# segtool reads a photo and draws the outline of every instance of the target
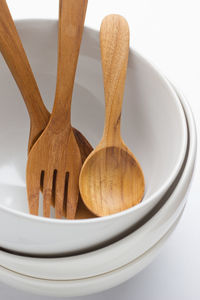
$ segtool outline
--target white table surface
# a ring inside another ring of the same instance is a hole
[[[195,116],[199,136],[200,124],[200,18],[199,14],[200,8],[200,0],[195,0],[89,0],[86,21],[86,25],[99,29],[102,18],[106,15],[112,13],[119,13],[126,17],[130,25],[131,33],[131,43],[133,47],[158,66],[177,87],[182,90],[190,103]],[[200,300],[200,202],[199,198],[200,190],[200,167],[196,169],[187,206],[183,216],[175,232],[166,244],[161,253],[151,265],[132,279],[118,287],[102,293],[82,298],[84,300],[122,299],[153,300]],[[58,0],[6,0],[15,19],[28,18],[57,18],[58,12]],[[0,283],[0,299],[5,300],[15,299],[26,300],[44,300],[49,298],[32,295],[16,290]],[[200,166],[199,155],[196,166]]]

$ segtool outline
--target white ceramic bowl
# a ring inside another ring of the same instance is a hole
[[[187,198],[186,195],[192,177],[196,154],[196,134],[194,122],[191,111],[183,97],[181,96],[181,100],[185,110],[188,122],[189,140],[187,154],[182,168],[172,187],[168,191],[167,195],[163,197],[156,210],[146,221],[142,226],[117,242],[96,251],[89,252],[85,254],[59,258],[33,258],[22,256],[13,255],[4,251],[0,251],[0,265],[8,269],[21,274],[48,280],[75,280],[97,276],[116,270],[128,264],[142,255],[156,244],[174,225],[180,217],[185,206]]]
[[[166,235],[153,247],[148,251],[141,256],[131,262],[127,265],[112,272],[106,273],[98,276],[87,278],[80,280],[45,280],[35,277],[27,276],[18,272],[14,272],[5,267],[0,266],[0,281],[15,288],[31,293],[50,297],[76,297],[101,292],[114,287],[120,284],[129,279],[145,268],[149,264],[153,261],[153,260],[159,253],[160,249],[176,227],[176,223],[174,225]]]
[[[8,70],[1,57],[0,84],[1,97],[5,100],[0,102],[0,124],[1,138],[0,161],[0,227],[5,229],[0,232],[0,246],[12,250],[33,255],[55,255],[75,253],[98,247],[117,239],[146,215],[159,201],[169,188],[175,179],[182,165],[185,155],[187,143],[187,132],[184,114],[180,103],[176,94],[165,78],[144,59],[131,50],[128,71],[122,119],[122,136],[141,164],[145,176],[146,188],[144,198],[141,204],[118,214],[107,217],[79,221],[59,220],[30,216],[28,212],[25,183],[26,152],[29,130],[29,121],[25,106]],[[81,130],[94,146],[99,142],[103,131],[104,111],[104,97],[100,58],[99,39],[98,33],[90,29],[85,29],[76,79],[76,84],[73,97],[72,122],[74,126]],[[16,23],[47,106],[51,109],[54,95],[56,79],[56,59],[57,21],[40,21],[23,21]]]
[[[186,200],[185,195],[192,177],[196,154],[196,132],[193,117],[190,108],[182,96],[180,96],[187,117],[189,134],[189,139],[187,155],[183,167],[172,193],[163,206],[146,224],[139,229],[120,241],[100,250],[83,255],[78,256],[54,259],[41,259],[19,256],[0,251],[0,280],[15,287],[41,295],[61,297],[81,296],[102,291],[115,286],[127,280],[136,274],[148,265],[155,257],[159,252],[161,247],[174,230],[181,216],[185,206]],[[135,253],[139,250],[139,255],[135,257]],[[152,246],[146,249],[147,244]]]

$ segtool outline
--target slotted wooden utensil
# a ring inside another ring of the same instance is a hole
[[[19,36],[13,20],[6,2],[5,0],[0,0],[0,50],[16,82],[23,97],[25,103],[27,107],[31,123],[30,130],[28,150],[30,151],[34,143],[41,134],[47,125],[50,118],[50,114],[46,108],[43,102],[36,82],[27,57]],[[91,146],[87,140],[78,130],[74,128],[74,133],[76,137],[78,145],[81,153],[82,160],[83,162],[92,150]],[[84,1],[86,6],[87,6],[87,1]]]
[[[58,61],[57,82],[55,99],[52,113],[49,123],[30,151],[27,164],[27,190],[30,212],[36,215],[38,215],[40,182],[43,181],[43,214],[46,218],[50,216],[50,206],[52,195],[55,199],[55,213],[57,218],[61,218],[63,214],[63,208],[66,202],[66,214],[67,218],[74,218],[76,213],[79,193],[78,180],[80,171],[82,164],[80,151],[71,126],[71,103],[76,69],[83,30],[87,4],[87,0],[60,0],[59,31]]]
[[[84,164],[81,171],[79,185],[82,198],[86,206],[97,216],[104,216],[119,212],[135,205],[141,201],[144,193],[144,177],[139,164],[134,156],[121,139],[120,130],[121,113],[123,98],[129,51],[129,29],[127,21],[122,17],[118,15],[110,15],[104,19],[101,26],[100,37],[101,51],[104,80],[104,84],[106,107],[105,125],[103,137],[100,143],[94,151],[89,155]]]

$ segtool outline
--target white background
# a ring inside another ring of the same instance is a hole
[[[119,13],[126,17],[130,25],[132,46],[161,69],[174,84],[184,93],[192,107],[199,132],[200,118],[200,0],[89,0],[86,22],[87,26],[99,29],[102,18],[109,13]],[[197,166],[187,206],[182,219],[175,232],[167,243],[158,257],[150,266],[132,279],[118,287],[100,294],[74,299],[93,300],[113,299],[161,300],[200,300],[200,190],[200,163],[198,158]],[[57,18],[58,12],[58,0],[6,0],[15,19],[28,18]],[[5,300],[15,299],[26,300],[44,300],[48,297],[41,297],[21,292],[0,283],[0,299]]]

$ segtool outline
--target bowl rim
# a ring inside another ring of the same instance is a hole
[[[134,49],[130,45],[130,52],[129,56],[134,54],[137,58],[154,70],[157,75],[163,82],[167,87],[175,100],[176,98],[175,105],[177,106],[177,110],[180,116],[181,121],[182,125],[183,136],[183,140],[180,154],[176,164],[167,180],[162,184],[160,188],[144,201],[142,201],[138,204],[130,208],[115,214],[110,215],[102,217],[98,217],[87,219],[76,219],[74,220],[64,219],[46,218],[42,216],[35,216],[28,213],[18,211],[0,204],[0,210],[2,210],[6,213],[12,214],[19,217],[29,220],[36,221],[40,223],[54,224],[61,225],[72,224],[75,226],[84,225],[82,224],[100,223],[109,220],[118,218],[124,216],[145,206],[150,203],[153,199],[159,197],[162,193],[162,198],[174,181],[183,163],[185,157],[188,140],[186,119],[184,113],[183,108],[177,95],[175,91],[171,85],[166,77],[155,65]],[[45,19],[39,18],[37,19],[20,19],[16,20],[16,28],[19,25],[24,25],[24,23],[35,23],[39,22],[46,23],[48,22],[54,24],[58,22],[56,19]],[[94,35],[99,34],[99,31],[85,25],[85,30],[89,32]]]

